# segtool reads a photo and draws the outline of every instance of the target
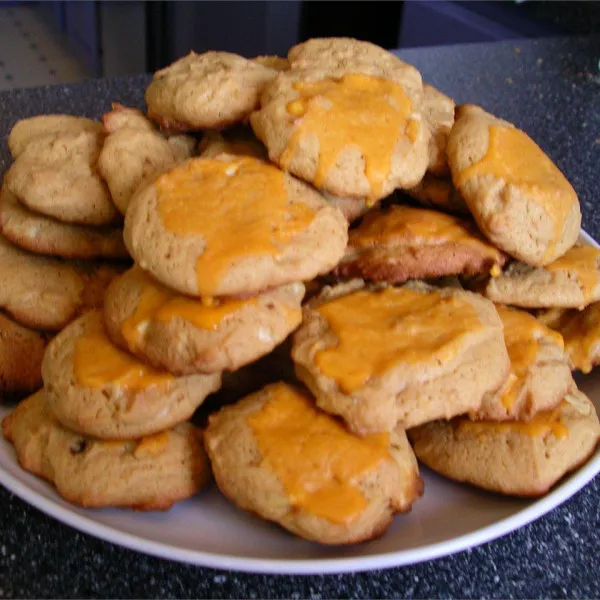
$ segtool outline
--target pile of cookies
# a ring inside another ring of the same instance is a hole
[[[61,495],[84,506],[128,506],[147,510],[167,507],[197,492],[213,476],[220,491],[238,506],[310,540],[330,544],[361,542],[384,533],[395,513],[408,511],[424,491],[417,460],[445,476],[493,491],[520,496],[539,496],[591,456],[600,438],[600,425],[592,402],[575,386],[572,370],[587,372],[600,361],[600,250],[577,244],[581,218],[578,196],[559,170],[525,133],[474,105],[461,106],[422,81],[419,71],[373,44],[337,38],[310,40],[291,49],[287,58],[261,57],[250,60],[224,52],[192,53],[157,73],[146,91],[149,117],[116,104],[104,121],[106,135],[97,165],[124,220],[124,242],[135,264],[107,287],[102,310],[91,310],[68,325],[50,343],[42,359],[43,389],[21,403],[3,422],[4,436],[14,443],[22,467],[54,482]],[[266,359],[273,368],[269,384],[252,380],[252,369]],[[246,384],[223,403],[220,395],[236,378]],[[212,411],[204,428],[190,422],[209,403]],[[294,374],[282,378],[276,365],[293,364]]]

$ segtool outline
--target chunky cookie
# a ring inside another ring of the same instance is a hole
[[[11,130],[8,139],[8,145],[12,155],[16,159],[24,150],[29,143],[39,137],[51,134],[59,134],[68,133],[77,134],[83,132],[102,133],[103,128],[100,122],[86,118],[60,114],[54,114],[52,115],[41,115],[17,121]]]
[[[453,213],[468,215],[471,216],[469,210],[464,200],[453,184],[450,178],[442,177],[438,177],[427,172],[424,177],[418,185],[405,191],[410,197],[426,207],[430,207]]]
[[[388,195],[397,187],[412,188],[422,179],[428,164],[429,128],[419,113],[419,97],[404,86],[404,67],[392,68],[382,76],[373,76],[368,69],[351,69],[341,72],[319,69],[283,72],[270,84],[261,98],[261,109],[251,115],[251,124],[257,136],[267,147],[271,161],[322,190],[335,196],[365,198],[372,204]]]
[[[5,175],[3,185],[30,209],[65,222],[89,225],[108,225],[118,220],[118,212],[110,197],[107,187],[97,172],[97,160],[101,150],[104,136],[96,132],[84,131],[80,133],[54,133],[35,138],[28,143]]]
[[[262,55],[251,59],[251,61],[260,65],[266,67],[270,68],[276,71],[285,71],[290,69],[290,63],[288,59],[275,55]]]
[[[340,210],[349,223],[350,223],[367,213],[371,208],[366,199],[362,198],[342,197],[332,195],[324,192],[323,195],[330,205]]]
[[[71,503],[90,508],[115,506],[147,511],[169,509],[173,504],[196,494],[210,480],[210,467],[202,445],[201,431],[189,423],[183,423],[163,432],[141,439],[118,441],[104,441],[81,435],[67,429],[54,417],[46,400],[45,392],[42,390],[25,400],[2,421],[3,436],[14,445],[19,463],[24,469],[52,482],[61,496]]]
[[[361,224],[349,232],[349,241],[345,255],[335,270],[336,274],[346,277],[359,277],[367,280],[400,283],[410,279],[433,278],[451,275],[499,272],[507,256],[486,241],[472,221],[436,211],[402,205],[392,205],[386,209],[371,212],[365,216]]]
[[[114,102],[111,111],[102,117],[107,136],[98,160],[98,170],[107,183],[113,200],[120,212],[124,215],[132,195],[143,183],[162,171],[192,156],[195,148],[195,139],[189,136],[174,136],[167,138],[159,133],[154,126],[140,111],[126,107]]]
[[[319,408],[343,418],[352,430],[360,434],[392,430],[396,427],[408,428],[434,419],[445,418],[477,410],[486,394],[498,390],[508,375],[510,364],[504,340],[502,323],[493,304],[478,295],[451,287],[439,289],[421,284],[408,284],[400,288],[386,287],[359,288],[356,282],[328,289],[304,307],[303,325],[294,333],[292,354],[298,376],[315,394]]]
[[[42,387],[41,365],[47,341],[46,337],[41,333],[22,326],[0,313],[0,399],[10,399],[28,394]]]
[[[301,304],[305,286],[299,282],[286,285],[246,299],[216,299],[208,306],[200,300],[181,295],[160,284],[136,266],[113,282],[105,297],[105,319],[109,335],[114,342],[155,366],[176,374],[209,373],[226,370],[233,371],[269,353],[299,325],[302,319]]]
[[[504,336],[511,364],[511,369],[507,380],[503,387],[497,392],[486,396],[480,409],[470,415],[473,420],[501,420],[510,419],[528,421],[538,412],[552,409],[559,404],[567,392],[575,386],[563,347],[564,345],[561,335],[543,325],[530,313],[497,305],[497,309],[504,327]]]
[[[429,159],[428,172],[440,177],[450,174],[446,155],[446,149],[448,137],[454,123],[455,111],[455,105],[453,100],[429,84],[423,84],[422,112],[431,130],[431,136],[429,146]]]
[[[104,291],[112,278],[122,270],[115,266],[87,264],[70,264],[54,259],[28,253],[14,246],[0,236],[0,307],[20,323],[29,327],[50,330],[60,330],[81,313],[102,305]]]
[[[149,117],[164,128],[179,130],[218,129],[244,120],[258,105],[260,93],[266,84],[277,75],[277,70],[265,66],[258,61],[252,61],[235,54],[211,51],[201,54],[191,53],[167,67],[156,72],[145,94]]]
[[[564,349],[572,368],[586,374],[590,373],[593,367],[600,363],[600,302],[595,302],[582,310],[572,309],[550,309],[544,314],[537,314],[538,320],[560,333],[564,341]]]
[[[575,246],[551,264],[536,268],[522,263],[514,262],[499,276],[491,279],[484,284],[481,290],[484,295],[495,302],[530,308],[558,307],[563,308],[583,308],[589,304],[600,300],[600,249],[589,246]]]
[[[249,156],[260,159],[267,160],[267,153],[265,148],[261,142],[253,135],[252,131],[241,127],[235,127],[222,132],[212,131],[207,131],[198,145],[199,155],[203,158],[213,159],[222,154],[238,156]]]
[[[536,266],[546,265],[556,260],[577,242],[581,221],[581,214],[577,194],[561,172],[527,134],[505,121],[498,119],[475,106],[463,106],[457,110],[457,119],[448,139],[447,154],[454,184],[464,199],[483,233],[498,247],[521,261]]]
[[[280,525],[295,534],[325,544],[345,544],[368,540],[383,534],[391,522],[394,513],[408,511],[423,489],[416,461],[403,430],[360,438],[350,433],[339,421],[317,409],[309,393],[283,383],[275,383],[211,416],[205,435],[205,444],[217,483],[221,491],[241,508]]]
[[[42,373],[49,406],[58,419],[67,427],[76,432],[105,439],[129,439],[156,433],[187,420],[208,395],[219,388],[221,380],[220,374],[186,376],[177,378],[169,373],[154,369],[113,345],[108,338],[104,325],[102,312],[88,312],[62,330],[48,346],[42,365]]]
[[[126,214],[124,235],[126,244],[138,264],[165,284],[183,293],[198,296],[247,295],[294,281],[310,280],[319,274],[327,272],[341,259],[347,240],[347,222],[339,211],[330,205],[313,189],[276,168],[255,158],[222,155],[217,159],[192,159],[162,175],[134,196]]]
[[[593,452],[600,438],[600,427],[594,406],[580,391],[567,395],[559,407],[553,410],[539,413],[529,422],[509,421],[502,422],[488,421],[472,421],[466,418],[429,423],[408,432],[418,459],[435,471],[447,477],[499,493],[520,496],[541,496],[566,474],[583,464]]]
[[[64,223],[29,210],[16,199],[6,188],[2,188],[0,195],[0,228],[4,236],[17,246],[35,253],[73,259],[93,259],[97,258],[128,259],[129,255],[123,240],[122,230],[116,227],[102,228]]]

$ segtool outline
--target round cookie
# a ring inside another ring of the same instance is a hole
[[[368,212],[371,208],[365,198],[339,197],[323,192],[323,195],[330,205],[340,210],[349,223],[351,223]]]
[[[422,205],[438,209],[447,212],[471,216],[468,208],[464,200],[453,185],[450,178],[439,177],[426,173],[421,182],[415,187],[405,190],[405,193]]]
[[[145,94],[149,117],[164,128],[179,130],[218,129],[244,120],[258,106],[260,93],[266,84],[277,75],[277,71],[261,64],[231,53],[210,51],[202,54],[191,53],[163,69],[157,71]]]
[[[502,324],[493,304],[478,295],[451,287],[438,289],[418,283],[398,287],[360,287],[360,282],[325,289],[320,296],[305,305],[303,323],[293,336],[292,357],[296,364],[297,375],[315,395],[320,408],[344,419],[352,431],[362,434],[391,430],[397,427],[409,428],[434,419],[447,418],[479,409],[485,395],[499,389],[508,375],[510,364],[504,340]]]
[[[186,376],[177,378],[168,373],[154,369],[113,345],[107,336],[101,311],[87,313],[62,330],[48,346],[42,365],[42,373],[49,406],[58,419],[67,427],[76,432],[105,439],[128,439],[154,434],[187,420],[208,395],[219,388],[221,381],[220,374]]]
[[[8,139],[8,145],[12,155],[16,159],[24,150],[31,141],[42,136],[53,134],[72,133],[77,134],[83,132],[102,133],[103,128],[101,123],[87,118],[61,114],[56,114],[52,115],[41,115],[17,121],[11,130]]]
[[[24,469],[52,482],[61,496],[71,503],[89,508],[112,507],[125,507],[144,511],[169,509],[173,504],[196,494],[210,479],[210,467],[202,445],[201,431],[189,423],[183,423],[156,435],[140,439],[120,441],[104,441],[80,435],[65,428],[53,415],[46,400],[45,392],[42,390],[25,400],[9,415],[2,420],[3,437],[13,443],[20,464]]]
[[[0,313],[0,400],[18,398],[33,392],[42,387],[41,365],[47,341],[46,337],[41,333],[22,326]]]
[[[575,246],[554,262],[544,267],[535,267],[513,261],[501,275],[485,282],[480,290],[487,297],[495,302],[529,308],[583,308],[589,304],[600,300],[600,249],[589,246]]]
[[[290,63],[288,59],[275,55],[262,55],[251,59],[251,62],[256,63],[264,67],[272,69],[276,71],[285,71],[290,69]]]
[[[239,507],[279,524],[296,535],[324,544],[345,544],[368,540],[383,534],[391,522],[394,513],[408,511],[423,490],[415,458],[403,430],[361,438],[348,432],[339,421],[317,409],[312,398],[301,389],[282,383],[275,383],[211,416],[205,434],[205,444],[216,481],[221,491]]]
[[[595,302],[582,310],[572,309],[550,309],[543,314],[537,314],[538,320],[555,330],[561,335],[564,341],[564,348],[572,369],[588,374],[596,365],[600,364],[600,302]]]
[[[132,195],[143,183],[162,171],[192,156],[194,151],[195,139],[189,136],[174,136],[167,138],[159,133],[151,122],[138,110],[125,107],[117,103],[112,103],[113,110],[102,117],[107,135],[98,160],[98,170],[107,183],[113,200],[120,212],[124,215]]]
[[[324,69],[294,70],[282,73],[268,85],[261,99],[261,109],[251,115],[250,122],[257,136],[267,147],[270,160],[285,170],[311,183],[319,189],[336,196],[365,198],[372,204],[390,194],[398,187],[412,188],[422,179],[428,164],[429,128],[419,112],[419,95],[405,86],[404,62],[398,67],[390,66],[390,71],[377,75],[372,74],[373,69],[349,69],[344,72]]]
[[[581,213],[577,194],[563,175],[542,150],[522,131],[474,106],[463,106],[458,109],[456,121],[448,139],[447,154],[454,184],[465,201],[483,233],[498,247],[521,261],[536,266],[546,265],[556,260],[576,243],[581,225]]]
[[[0,308],[7,312],[20,323],[29,327],[48,330],[60,330],[81,313],[102,305],[104,291],[111,279],[123,270],[115,266],[87,264],[70,264],[54,259],[28,253],[12,245],[0,235]]]
[[[499,272],[507,256],[487,242],[472,221],[436,211],[402,205],[392,205],[385,209],[373,211],[366,215],[360,225],[349,232],[349,240],[345,255],[334,271],[341,277],[358,277],[373,281],[383,281],[391,283],[402,283],[409,279],[433,278],[451,275]]]
[[[532,315],[526,312],[497,305],[497,309],[504,327],[504,336],[511,365],[511,370],[504,386],[497,392],[486,396],[480,409],[469,415],[474,420],[492,420],[496,421],[510,419],[528,421],[538,412],[550,410],[557,406],[568,392],[575,386],[563,347],[564,345],[561,335],[544,326]]]
[[[223,154],[239,156],[249,156],[260,159],[267,160],[267,153],[265,148],[259,140],[254,136],[252,132],[240,127],[236,127],[223,132],[211,131],[207,131],[204,135],[198,146],[199,154],[202,158],[214,159]]]
[[[211,373],[225,370],[233,371],[269,353],[299,325],[302,319],[301,304],[304,293],[304,285],[298,282],[270,290],[260,295],[238,300],[215,300],[212,306],[207,306],[200,300],[187,297],[170,290],[152,278],[136,266],[113,282],[106,293],[104,314],[108,333],[113,342],[153,365],[175,374]]]
[[[4,236],[17,246],[35,253],[73,259],[91,259],[100,258],[123,259],[130,258],[123,240],[122,230],[118,228],[102,228],[64,223],[29,210],[18,201],[6,188],[2,188],[0,195],[0,228]]]
[[[439,177],[449,175],[449,169],[446,156],[446,149],[448,137],[454,123],[455,104],[453,100],[429,84],[423,84],[422,113],[429,125],[431,132],[429,147],[429,159],[428,172]]]
[[[124,235],[125,241],[136,262],[163,283],[183,293],[196,296],[252,295],[266,289],[295,281],[309,280],[332,269],[343,254],[347,239],[347,222],[339,211],[331,206],[313,189],[276,168],[255,158],[222,155],[217,159],[192,159],[162,175],[133,197],[126,216]]]
[[[414,450],[419,460],[435,471],[447,477],[492,491],[510,495],[532,497],[543,495],[567,473],[575,469],[585,462],[593,452],[600,438],[600,427],[594,405],[578,390],[571,394],[554,410],[540,413],[527,423],[516,421],[495,422],[491,421],[474,422],[466,418],[429,423],[408,432]]]
[[[89,225],[108,225],[118,220],[118,212],[110,197],[106,186],[96,171],[96,163],[102,147],[104,136],[95,132],[85,131],[80,133],[59,133],[45,135],[31,140],[6,173],[3,185],[30,209],[65,222]]]

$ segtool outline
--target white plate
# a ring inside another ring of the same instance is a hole
[[[398,516],[386,534],[378,540],[350,547],[324,547],[298,539],[275,526],[246,514],[229,503],[214,487],[164,513],[140,513],[116,509],[88,510],[75,507],[62,500],[50,485],[26,473],[18,466],[12,446],[2,439],[0,443],[0,483],[27,502],[60,521],[89,534],[138,551],[166,558],[210,567],[255,572],[289,574],[345,572],[406,565],[454,553],[502,536],[536,519],[568,499],[589,482],[600,470],[600,447],[584,466],[561,482],[551,493],[536,501],[517,500],[486,493],[442,478],[424,468],[425,494],[409,514]],[[600,372],[580,379],[580,386],[592,399],[600,412]],[[590,237],[582,232],[582,241],[597,245]],[[0,419],[10,411],[5,407],[0,407]]]

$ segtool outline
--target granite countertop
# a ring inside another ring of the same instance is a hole
[[[597,557],[600,553],[600,476],[560,507],[530,525],[496,541],[456,555],[408,567],[344,575],[294,577],[251,575],[195,567],[139,554],[99,540],[56,522],[0,487],[0,597],[380,597],[479,597],[600,597]],[[600,188],[600,38],[563,38],[532,41],[507,42],[400,51],[400,56],[420,68],[425,79],[456,99],[457,103],[474,102],[528,131],[557,163],[579,192],[585,230],[600,238],[600,212],[597,208],[597,195]],[[41,113],[58,112],[100,116],[114,100],[129,105],[142,105],[146,75],[0,93],[0,173],[6,169],[9,160],[5,137],[16,119]]]

